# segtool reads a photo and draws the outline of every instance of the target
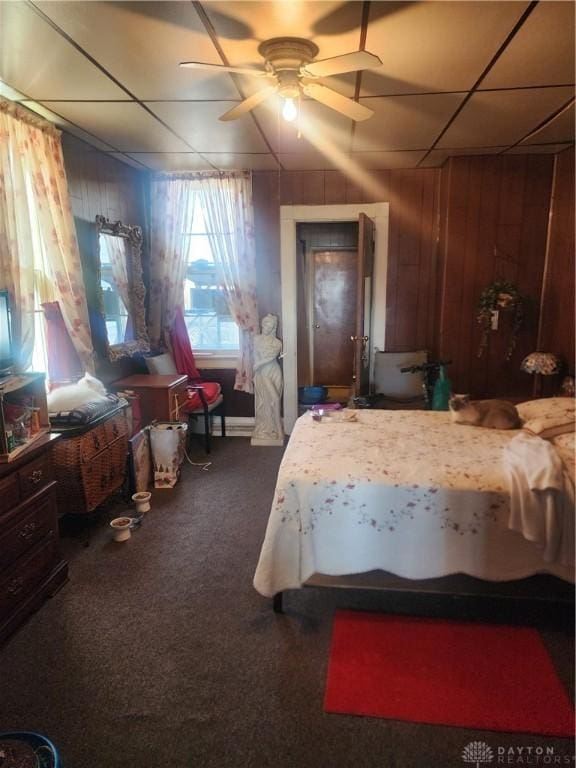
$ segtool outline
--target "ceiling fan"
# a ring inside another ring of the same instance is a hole
[[[294,121],[299,113],[298,104],[302,93],[355,121],[364,121],[373,115],[373,110],[315,81],[319,78],[379,67],[382,63],[379,57],[366,51],[358,51],[313,62],[320,49],[312,42],[304,39],[289,37],[278,37],[261,43],[257,49],[265,61],[264,68],[243,68],[197,62],[181,62],[179,66],[184,67],[240,74],[269,79],[272,83],[220,116],[221,121],[235,120],[256,107],[274,93],[278,92],[284,100],[282,113],[285,120]]]

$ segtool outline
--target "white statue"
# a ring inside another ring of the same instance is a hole
[[[282,371],[277,359],[280,355],[282,348],[281,341],[276,337],[277,319],[274,315],[268,314],[261,321],[261,333],[254,336],[254,359],[253,372],[255,399],[255,427],[251,441],[251,445],[267,445],[282,446],[284,442],[284,436],[282,422],[280,414],[280,404],[283,386]]]

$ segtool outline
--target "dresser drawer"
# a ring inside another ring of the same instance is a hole
[[[30,594],[43,579],[48,576],[55,562],[56,548],[56,536],[51,532],[27,555],[19,559],[14,567],[0,578],[0,616],[6,616],[16,609],[23,599]]]
[[[57,523],[57,517],[54,491],[50,490],[41,494],[39,498],[35,498],[17,508],[12,515],[7,516],[8,524],[2,527],[0,535],[0,572],[7,568],[51,531],[55,530]]]
[[[11,474],[11,475],[0,480],[0,515],[3,513],[8,511],[18,505],[20,498],[20,494],[18,476],[16,472]]]
[[[54,477],[51,464],[48,455],[44,455],[39,458],[29,463],[18,471],[19,487],[21,501],[35,493],[52,481]]]

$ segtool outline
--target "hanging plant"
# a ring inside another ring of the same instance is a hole
[[[481,357],[487,347],[489,335],[492,328],[492,319],[494,311],[514,311],[514,316],[512,334],[505,356],[506,361],[510,360],[516,346],[523,319],[523,300],[516,287],[508,281],[495,281],[482,291],[478,304],[477,321],[482,326],[482,336],[477,357]]]

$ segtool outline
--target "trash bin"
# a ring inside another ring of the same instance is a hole
[[[176,422],[157,422],[150,425],[150,437],[154,476],[154,488],[171,488],[175,486],[180,476],[180,467],[184,459],[187,430],[187,424]]]

